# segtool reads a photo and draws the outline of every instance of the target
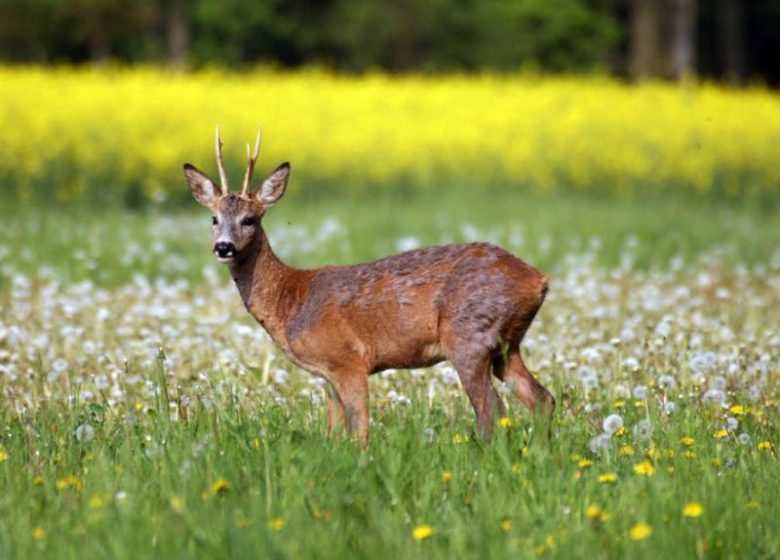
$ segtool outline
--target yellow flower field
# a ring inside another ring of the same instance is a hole
[[[49,69],[0,67],[0,123],[3,133],[0,167],[3,187],[26,197],[51,190],[62,201],[98,195],[106,199],[162,199],[185,191],[179,169],[185,159],[212,171],[214,125],[221,123],[229,166],[238,177],[243,166],[244,144],[253,139],[256,125],[263,125],[264,141],[260,164],[264,169],[290,159],[298,179],[351,192],[409,184],[422,187],[439,186],[455,181],[480,186],[500,186],[543,190],[570,189],[616,194],[679,189],[718,196],[765,196],[780,192],[780,165],[776,164],[780,137],[780,96],[759,87],[738,92],[709,85],[685,87],[656,84],[632,86],[604,78],[539,78],[524,76],[389,77],[384,75],[344,77],[313,70],[290,74],[261,69],[242,75],[215,70],[175,75],[159,69]]]

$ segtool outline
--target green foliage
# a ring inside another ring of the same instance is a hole
[[[618,24],[608,8],[586,0],[435,0],[424,2],[409,0],[379,0],[371,2],[298,0],[294,1],[193,0],[181,3],[181,24],[190,31],[190,60],[196,64],[222,64],[234,67],[261,61],[290,66],[318,63],[345,70],[358,71],[380,68],[394,71],[418,69],[440,71],[486,69],[513,70],[526,64],[555,71],[584,71],[605,63],[606,54],[616,46]],[[175,0],[75,0],[67,3],[56,0],[5,0],[0,7],[0,43],[4,48],[0,58],[41,62],[114,58],[127,61],[164,60]]]
[[[339,51],[338,60],[348,69],[362,71],[376,66],[396,70],[419,68],[430,71],[491,69],[500,70],[514,70],[522,66],[533,66],[554,71],[584,71],[604,62],[605,53],[615,45],[618,34],[615,21],[605,12],[597,10],[581,0],[511,0],[466,1],[438,0],[427,2],[383,0],[369,3],[337,2],[332,27],[333,40]]]

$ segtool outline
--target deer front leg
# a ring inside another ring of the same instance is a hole
[[[345,420],[349,432],[352,437],[356,437],[363,447],[367,447],[369,428],[368,395],[368,374],[362,371],[350,370],[346,370],[330,376],[332,385],[337,394],[337,399],[342,406],[341,413],[341,421]],[[332,397],[329,401],[329,425],[333,408]]]

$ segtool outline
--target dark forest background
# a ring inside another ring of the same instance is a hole
[[[522,68],[544,72],[588,72],[596,70],[634,79],[683,79],[692,75],[738,84],[755,81],[780,85],[780,0],[375,0],[367,3],[353,0],[0,0],[0,61],[43,64],[124,62],[164,64],[185,69],[215,64],[235,68],[261,63],[290,68],[313,64],[349,73],[382,70],[390,72],[515,71]]]

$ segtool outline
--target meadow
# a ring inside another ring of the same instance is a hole
[[[777,558],[780,554],[778,441],[780,380],[780,224],[777,218],[778,169],[774,162],[780,123],[777,95],[757,88],[736,92],[704,85],[685,90],[650,84],[636,89],[603,79],[466,77],[342,78],[315,71],[293,76],[263,70],[244,76],[215,71],[173,76],[159,70],[5,69],[0,69],[0,121],[6,126],[0,162],[0,500],[0,558],[515,558]],[[280,257],[299,267],[357,262],[428,244],[475,240],[497,242],[552,275],[551,290],[523,345],[527,363],[559,401],[551,436],[499,383],[496,387],[509,406],[489,442],[475,435],[474,416],[452,366],[378,373],[370,379],[371,437],[367,450],[345,437],[325,438],[325,386],[290,364],[246,313],[227,273],[210,254],[210,215],[191,199],[179,167],[184,160],[213,172],[213,123],[222,122],[233,186],[239,182],[242,148],[258,120],[266,127],[261,169],[290,158],[295,171],[287,196],[263,221]],[[24,90],[29,104],[9,92]]]
[[[473,415],[453,369],[446,364],[420,371],[390,371],[371,377],[372,438],[366,451],[344,437],[331,442],[326,437],[323,383],[290,365],[246,314],[227,274],[210,256],[208,213],[144,214],[22,210],[5,214],[0,247],[0,371],[3,394],[0,462],[0,552],[8,558],[391,557],[657,557],[777,557],[780,512],[773,491],[780,484],[777,465],[780,263],[772,217],[724,209],[688,209],[675,234],[692,241],[687,250],[652,252],[664,243],[643,229],[643,211],[618,201],[548,201],[544,212],[536,199],[515,198],[507,211],[478,197],[434,211],[422,200],[352,200],[350,207],[281,203],[268,218],[269,237],[282,255],[300,265],[345,262],[427,243],[487,237],[555,273],[550,295],[524,344],[529,364],[558,397],[559,407],[551,441],[515,399],[506,396],[510,411],[489,443],[474,435]],[[679,220],[671,206],[647,206],[656,224]],[[395,228],[384,229],[388,216],[405,216]],[[502,212],[521,213],[516,222],[501,220]],[[574,210],[592,219],[571,220]]]

